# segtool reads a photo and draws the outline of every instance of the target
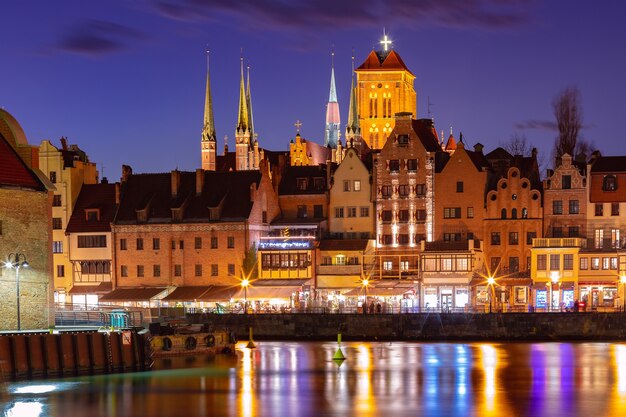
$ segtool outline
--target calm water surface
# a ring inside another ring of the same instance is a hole
[[[338,343],[259,342],[256,350],[250,350],[239,344],[236,358],[179,358],[158,363],[159,369],[153,372],[3,384],[0,393],[0,415],[16,417],[69,416],[245,416],[432,416],[626,416],[626,344],[584,343],[471,343],[467,344],[386,342],[382,343],[342,343],[342,349],[347,359],[339,366],[331,360]]]

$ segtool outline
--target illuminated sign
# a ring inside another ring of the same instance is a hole
[[[311,241],[308,240],[304,241],[263,241],[259,242],[258,247],[261,250],[280,250],[303,249],[310,249],[312,246]]]

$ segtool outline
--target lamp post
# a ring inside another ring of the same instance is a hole
[[[17,308],[17,331],[21,330],[20,304],[20,290],[19,271],[21,267],[27,268],[29,265],[24,254],[18,253],[9,253],[8,260],[5,264],[6,267],[12,268],[16,268],[16,286]]]
[[[487,280],[488,285],[489,297],[489,313],[492,313],[492,297],[493,299],[492,293],[494,290],[495,278],[490,276]]]
[[[560,276],[559,272],[557,271],[552,271],[550,274],[551,283],[550,284],[550,301],[549,299],[550,305],[550,310],[552,310],[553,304],[553,286],[559,282]]]
[[[365,315],[367,312],[367,290],[369,283],[369,279],[365,278],[366,279],[363,279],[362,283],[364,290],[364,294],[363,311]]]
[[[247,287],[249,286],[249,282],[248,278],[244,278],[241,282],[241,286],[243,287],[244,291],[244,314],[247,314]]]
[[[623,292],[622,296],[623,300],[623,305],[622,312],[626,312],[626,275],[622,275],[620,278],[620,282],[622,285],[622,292]]]

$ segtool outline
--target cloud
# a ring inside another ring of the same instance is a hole
[[[244,27],[251,27],[269,30],[294,29],[301,31],[315,31],[332,28],[349,28],[376,25],[391,22],[395,25],[410,27],[421,25],[435,25],[459,28],[503,29],[525,24],[530,20],[529,13],[533,1],[511,0],[322,0],[241,0],[235,1],[213,0],[159,0],[154,3],[154,10],[161,15],[171,19],[191,21],[218,21],[225,16],[234,17],[242,22]]]
[[[543,130],[553,132],[559,131],[556,122],[552,121],[542,120],[527,120],[529,121],[519,122],[515,124],[515,128],[520,130],[533,129]]]
[[[66,52],[87,55],[101,55],[118,51],[124,49],[133,41],[140,40],[146,38],[144,34],[126,26],[111,22],[96,20],[88,20],[70,29],[59,41],[55,46],[55,49]]]

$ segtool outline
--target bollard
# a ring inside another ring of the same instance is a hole
[[[333,357],[333,361],[340,362],[344,361],[346,358],[342,351],[341,346],[341,333],[338,333],[337,342],[338,344],[338,348]]]
[[[253,340],[253,330],[251,325],[249,328],[249,340],[246,346],[246,348],[252,349],[256,348],[256,345]]]

